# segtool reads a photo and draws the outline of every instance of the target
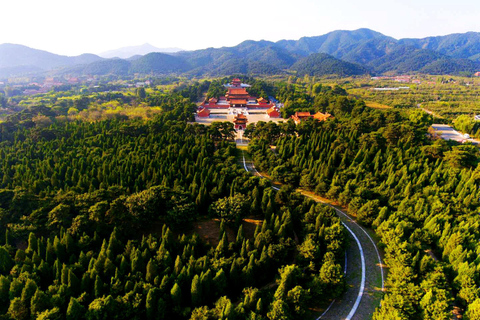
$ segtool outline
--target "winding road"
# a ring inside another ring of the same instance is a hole
[[[324,199],[304,190],[298,189],[297,191],[308,197],[331,207],[335,210],[342,223],[349,233],[351,240],[357,245],[348,245],[346,252],[345,273],[347,286],[346,290],[342,297],[333,301],[316,320],[322,319],[327,320],[340,319],[357,320],[371,319],[376,307],[380,306],[380,302],[382,298],[384,289],[384,266],[377,245],[368,232],[355,221],[346,213],[337,207],[329,203]],[[242,150],[243,154],[242,158],[243,162],[243,166],[245,170],[259,177],[266,178],[257,171],[252,161],[245,159],[245,151]],[[279,184],[272,183],[272,188],[279,190]],[[246,146],[245,140],[236,145]]]

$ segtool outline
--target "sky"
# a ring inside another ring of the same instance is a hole
[[[14,43],[65,55],[77,55],[83,53],[98,53],[122,47],[148,43],[160,48],[176,47],[189,50],[211,47],[234,46],[245,40],[265,40],[298,39],[304,36],[317,36],[336,30],[353,30],[361,28],[368,28],[395,38],[417,38],[473,31],[480,32],[480,2],[476,0],[387,0],[231,0],[133,0],[3,0],[0,9],[0,43]]]

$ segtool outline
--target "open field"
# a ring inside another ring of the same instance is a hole
[[[450,119],[454,119],[458,116],[464,114],[471,115],[480,114],[480,103],[478,103],[480,91],[480,79],[476,77],[425,76],[411,76],[410,82],[406,83],[383,79],[375,80],[363,78],[359,79],[338,80],[338,83],[342,83],[349,94],[365,101],[368,106],[374,108],[383,108],[387,107],[400,108],[412,108],[420,105],[424,108],[431,111],[440,116]],[[376,88],[386,88],[388,87],[395,88],[404,87],[407,89],[399,90],[373,90]]]

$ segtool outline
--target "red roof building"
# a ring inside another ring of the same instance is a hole
[[[202,108],[197,111],[197,116],[200,117],[209,117],[210,115],[210,111],[206,108]]]
[[[310,113],[311,112],[296,112],[295,114],[291,116],[291,117],[297,125],[298,124],[306,119],[313,117]]]
[[[266,109],[272,108],[275,104],[271,102],[264,98],[257,99],[249,94],[245,88],[243,87],[240,79],[234,79],[228,87],[228,92],[223,96],[218,98],[211,98],[207,101],[204,101],[200,106],[210,109],[217,109],[238,108]]]
[[[271,108],[267,110],[267,115],[271,118],[279,118],[280,116],[279,109],[276,107],[275,106],[271,107]]]
[[[233,79],[231,83],[233,85],[231,86],[237,87],[241,87],[241,83],[242,84],[240,79],[238,78],[234,78],[236,79]]]
[[[246,125],[248,121],[246,116],[243,114],[239,114],[235,116],[233,122],[236,130],[242,130],[246,128]]]
[[[323,114],[325,113],[318,112],[317,113],[313,115],[313,118],[320,121],[325,121],[330,118],[334,118],[333,117],[331,114],[327,113]]]

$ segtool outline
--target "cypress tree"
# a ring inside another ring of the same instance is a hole
[[[34,280],[28,279],[26,282],[21,294],[21,299],[24,304],[27,308],[30,307],[30,303],[32,298],[37,290],[37,286]]]
[[[167,309],[167,305],[164,299],[160,298],[159,297],[157,304],[157,310],[156,319],[166,319]]]
[[[80,288],[81,288],[81,292],[90,292],[90,277],[88,273],[84,273],[82,277]]]
[[[156,295],[157,297],[156,291],[159,289],[153,288],[148,291],[148,293],[146,299],[146,312],[147,318],[148,320],[152,320],[156,318],[155,316],[157,311],[157,305],[158,301]]]
[[[0,274],[8,275],[13,267],[14,266],[14,262],[10,256],[8,252],[4,247],[0,247]]]
[[[99,275],[96,275],[96,278],[94,286],[94,296],[97,298],[101,297],[103,294],[103,288],[104,284]]]
[[[240,226],[237,232],[236,241],[236,245],[239,246],[243,243],[244,238],[243,225],[240,225]]]
[[[67,310],[66,315],[66,320],[80,320],[85,319],[85,309],[75,298],[71,297],[70,300]]]
[[[216,274],[212,281],[215,288],[216,294],[216,296],[220,296],[224,294],[227,286],[227,279],[223,269],[220,269]]]
[[[81,284],[79,280],[72,270],[70,268],[68,271],[68,287],[72,292],[73,293],[77,294],[79,293],[79,289]]]
[[[37,238],[35,236],[32,232],[30,232],[28,240],[28,246],[26,252],[27,254],[31,254],[32,252],[36,251],[38,246],[37,242]]]
[[[152,283],[155,278],[157,275],[157,267],[153,259],[150,259],[147,265],[146,270],[146,281]]]
[[[10,303],[10,305],[8,309],[8,315],[13,319],[27,319],[28,317],[29,312],[27,307],[24,303],[20,298],[16,297]]]
[[[215,252],[215,256],[218,260],[219,257],[223,257],[227,254],[228,250],[228,239],[225,231],[219,243],[216,248]]]
[[[37,288],[37,289],[31,300],[31,306],[30,308],[32,317],[36,317],[37,315],[45,310],[49,309],[51,306],[50,299],[44,292]]]
[[[183,265],[181,261],[180,256],[177,255],[177,257],[175,261],[174,270],[174,274],[178,276],[180,273],[183,267]]]
[[[195,275],[192,281],[191,288],[191,297],[192,305],[195,307],[200,306],[202,303],[202,287],[199,276]]]
[[[179,307],[181,305],[182,301],[182,294],[180,286],[176,283],[175,283],[172,288],[170,292],[171,297],[173,302],[175,306]]]
[[[7,311],[7,307],[9,303],[10,299],[9,300],[10,280],[6,277],[0,274],[0,312],[4,312]]]
[[[8,245],[12,245],[12,240],[11,238],[9,229],[6,229],[5,234],[5,245],[10,246]]]
[[[66,285],[68,284],[68,269],[65,264],[62,265],[61,276],[61,284]]]

